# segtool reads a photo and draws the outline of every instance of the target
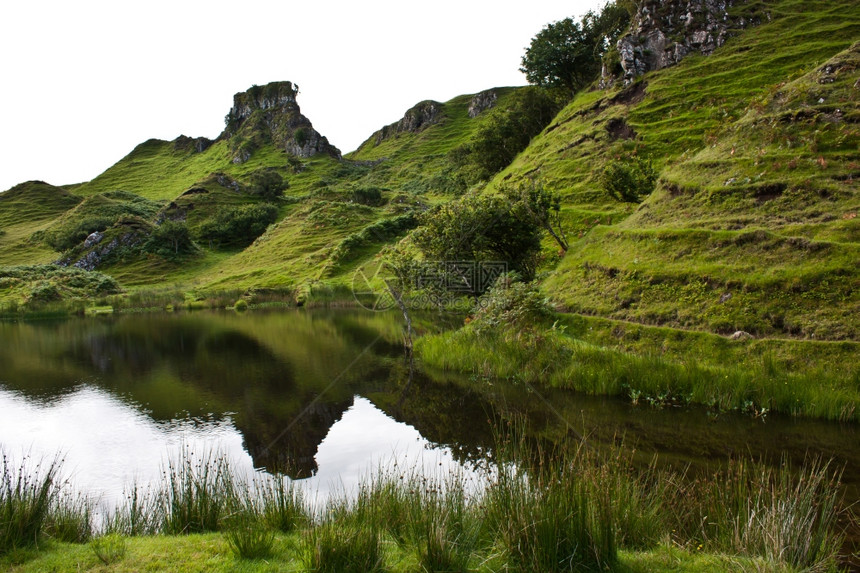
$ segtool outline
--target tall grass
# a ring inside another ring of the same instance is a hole
[[[169,460],[163,474],[164,478],[160,498],[160,502],[163,514],[162,532],[173,534],[196,533],[219,530],[237,498],[237,490],[233,471],[226,456],[209,451],[197,454],[186,447],[178,459]]]
[[[58,496],[61,462],[58,456],[49,461],[36,462],[34,466],[30,465],[27,457],[16,467],[4,452],[0,452],[0,528],[0,555],[19,548],[36,545],[44,532],[44,526],[51,512],[52,505]]]
[[[785,458],[777,468],[748,460],[732,461],[728,467],[713,474],[709,479],[684,483],[676,482],[678,496],[667,515],[674,520],[673,529],[679,537],[698,542],[711,550],[764,558],[773,564],[783,564],[810,571],[835,569],[843,537],[837,522],[845,510],[840,485],[841,472],[833,469],[830,462],[813,459],[795,471]]]
[[[431,477],[414,470],[384,469],[362,483],[356,492],[332,497],[311,512],[295,483],[272,475],[241,476],[224,456],[213,453],[198,455],[187,450],[166,465],[161,480],[147,489],[135,486],[113,513],[105,517],[91,548],[110,562],[122,558],[123,545],[103,538],[150,534],[183,534],[206,531],[220,531],[237,557],[255,559],[276,556],[280,534],[297,531],[299,558],[312,571],[380,571],[392,569],[463,572],[489,567],[512,571],[596,571],[616,567],[619,549],[644,550],[664,543],[711,552],[762,559],[774,566],[820,571],[837,567],[844,534],[839,521],[847,516],[838,472],[831,463],[813,459],[800,468],[791,468],[786,460],[776,467],[752,460],[736,461],[708,475],[635,464],[632,453],[613,446],[601,451],[580,443],[545,446],[527,438],[517,426],[498,437],[492,463],[482,468],[477,483],[458,472]],[[59,486],[60,461],[14,467],[5,457],[0,492],[0,538],[2,553],[33,545],[48,535],[67,541],[86,541],[94,532],[87,499],[64,493]]]

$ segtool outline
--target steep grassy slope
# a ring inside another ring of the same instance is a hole
[[[39,181],[30,181],[16,186],[0,195],[0,264],[9,265],[46,263],[52,261],[56,254],[50,248],[38,241],[29,240],[32,233],[45,228],[51,224],[54,219],[73,209],[82,199],[61,188]]]
[[[546,282],[547,292],[566,310],[639,322],[728,333],[742,329],[757,335],[859,339],[860,279],[857,211],[860,206],[858,188],[858,45],[850,46],[860,35],[860,15],[852,2],[803,2],[787,0],[764,3],[771,20],[736,37],[709,57],[690,57],[677,66],[651,74],[625,89],[581,94],[493,184],[498,185],[532,176],[564,194],[570,223],[601,223],[576,242]],[[615,156],[635,155],[650,157],[661,171],[658,189],[640,205],[617,203],[601,190],[597,180],[600,164]]]

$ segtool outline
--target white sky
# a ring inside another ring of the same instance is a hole
[[[376,129],[400,118],[405,110],[424,98],[445,101],[457,95],[499,86],[525,84],[519,69],[521,55],[532,37],[546,24],[596,8],[600,0],[531,0],[518,4],[486,0],[438,0],[418,3],[401,0],[338,1],[198,0],[103,1],[83,0],[8,0],[0,9],[0,191],[26,180],[41,179],[57,185],[85,181],[97,176],[147,138],[173,139],[179,135],[217,137],[235,92],[273,81],[288,80],[300,85],[299,105],[317,129],[344,152],[353,150]]]

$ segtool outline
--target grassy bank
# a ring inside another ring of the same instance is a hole
[[[736,340],[708,333],[642,325],[621,321],[552,312],[536,286],[508,280],[499,282],[480,300],[474,315],[459,329],[420,338],[414,348],[427,369],[465,374],[473,377],[573,390],[589,394],[626,397],[634,403],[648,403],[657,407],[672,404],[700,404],[718,411],[739,410],[760,416],[772,411],[786,414],[841,421],[858,420],[860,399],[860,369],[853,358],[860,348],[856,342],[827,342],[769,339],[757,340],[743,332]]]
[[[860,402],[860,371],[849,357],[857,352],[857,344],[804,343],[789,347],[779,341],[759,341],[755,344],[739,343],[725,352],[736,359],[719,363],[718,356],[675,358],[670,355],[693,343],[698,334],[668,329],[662,344],[620,343],[606,346],[567,334],[564,322],[579,320],[561,317],[554,328],[540,329],[501,328],[492,331],[466,327],[459,330],[425,337],[417,341],[416,349],[425,366],[438,371],[452,371],[480,377],[570,389],[584,393],[625,397],[635,403],[704,405],[718,411],[741,410],[760,415],[769,411],[832,420],[852,421],[860,419],[857,407]],[[838,356],[840,360],[829,363],[822,361],[796,368],[820,350],[826,356]],[[649,331],[648,327],[632,325],[633,329]],[[625,347],[635,347],[638,351],[628,351]]]
[[[59,460],[38,471],[27,471],[4,459],[0,493],[0,564],[13,571],[97,570],[106,571],[168,570],[179,571],[473,571],[726,571],[744,567],[768,571],[836,571],[843,537],[838,522],[846,510],[840,497],[839,471],[827,463],[811,461],[801,468],[772,468],[750,461],[739,461],[710,475],[690,476],[667,470],[635,467],[630,456],[617,449],[599,452],[574,444],[543,449],[523,439],[504,438],[497,443],[492,466],[471,477],[458,473],[430,476],[396,467],[376,472],[354,491],[312,505],[294,483],[264,474],[243,477],[224,457],[190,452],[166,465],[161,482],[147,488],[132,487],[122,504],[106,514],[100,527],[94,527],[91,501],[65,493]]]

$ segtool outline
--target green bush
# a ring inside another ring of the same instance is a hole
[[[272,169],[260,169],[251,174],[250,180],[251,182],[250,192],[268,201],[274,201],[282,197],[285,190],[289,188],[289,185],[278,172]]]
[[[514,326],[521,328],[532,326],[545,321],[552,315],[544,297],[540,294],[535,285],[531,283],[527,284],[517,280],[516,274],[509,274],[499,278],[490,290],[485,293],[478,302],[478,307],[473,324],[476,329],[489,328],[504,326]]]
[[[125,217],[138,217],[145,220],[152,219],[162,206],[160,203],[141,197],[133,193],[122,191],[113,191],[93,196],[83,201],[58,223],[33,236],[34,240],[43,240],[56,251],[64,251],[74,248],[95,231],[104,231]]]
[[[527,147],[532,138],[543,130],[550,122],[562,106],[548,91],[538,87],[530,86],[515,91],[508,106],[498,106],[489,113],[475,134],[469,142],[452,150],[449,156],[453,163],[458,167],[468,183],[487,179],[510,164],[518,153]]]
[[[372,206],[377,206],[384,203],[380,189],[373,187],[369,187],[367,188],[358,188],[353,190],[352,197],[353,201],[360,204]]]
[[[636,203],[640,202],[654,190],[658,175],[650,161],[637,157],[613,160],[608,163],[600,175],[600,184],[607,193],[618,201]]]
[[[421,220],[422,225],[412,234],[415,245],[422,251],[427,261],[467,261],[471,263],[492,262],[505,262],[509,270],[515,271],[528,280],[534,277],[540,251],[541,231],[522,203],[512,203],[507,197],[469,194],[459,200],[450,202],[422,215]],[[475,284],[476,294],[480,294],[491,285]]]
[[[202,240],[221,246],[232,246],[243,247],[248,245],[265,232],[269,225],[277,221],[278,211],[274,205],[267,203],[263,204],[247,205],[224,208],[218,211],[214,218],[206,221],[200,228],[197,236]]]
[[[154,228],[149,238],[143,247],[144,251],[158,255],[167,258],[171,258],[194,252],[197,248],[192,239],[187,226],[184,222],[180,222],[169,220],[165,220],[162,224]]]

